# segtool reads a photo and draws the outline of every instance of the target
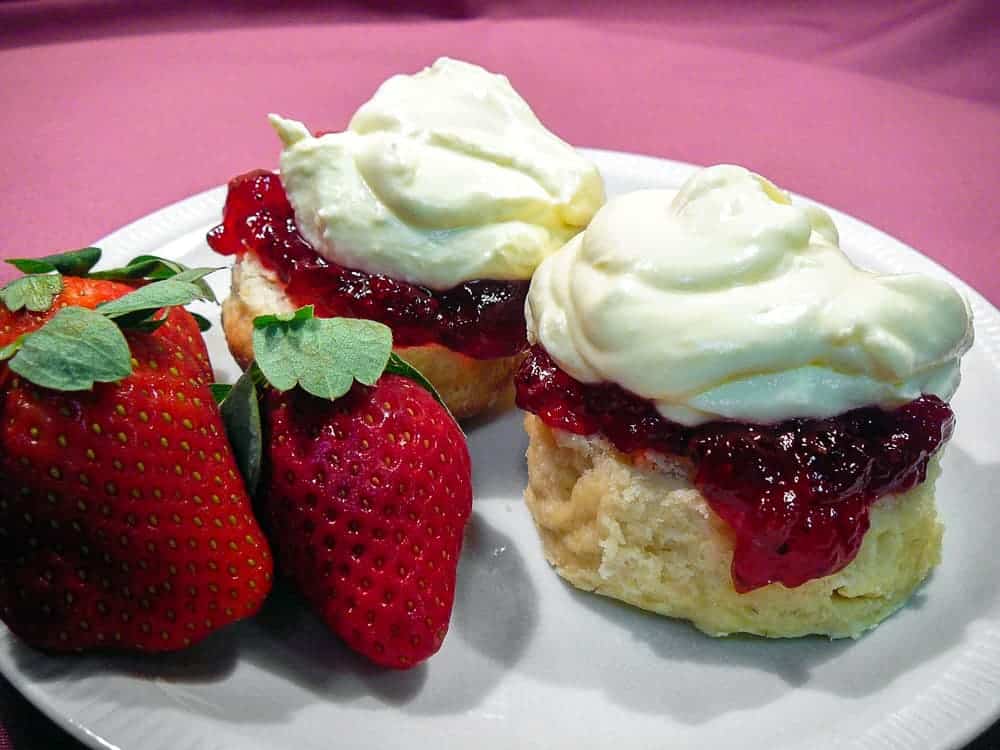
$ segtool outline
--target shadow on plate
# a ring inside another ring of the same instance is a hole
[[[41,683],[72,679],[78,680],[109,675],[146,680],[195,684],[213,684],[225,680],[234,670],[237,659],[237,646],[226,630],[216,633],[190,648],[171,654],[146,654],[120,653],[51,655],[26,646],[11,635],[9,648],[19,672],[30,681]]]
[[[473,466],[473,484],[476,503],[485,503],[499,500],[520,502],[527,482],[525,455],[528,439],[523,427],[523,412],[515,408],[509,408],[489,417],[480,417],[464,421],[462,425],[468,437]]]
[[[328,701],[339,702],[351,701],[354,706],[376,710],[389,705],[411,714],[461,713],[475,706],[520,660],[538,622],[537,596],[511,540],[476,514],[467,532],[461,560],[455,606],[450,631],[441,652],[413,670],[399,672],[377,668],[349,650],[299,603],[294,593],[280,586],[260,615],[241,632],[240,659]],[[295,712],[302,703],[297,702],[284,708]]]
[[[258,616],[220,632],[184,652],[161,655],[102,655],[51,657],[15,643],[11,647],[19,671],[33,682],[82,680],[86,678],[122,677],[138,679],[133,689],[115,689],[113,700],[125,707],[162,707],[164,692],[185,712],[198,712],[230,722],[269,723],[284,719],[318,699],[377,711],[390,707],[412,714],[461,713],[477,705],[520,660],[537,624],[539,602],[512,540],[475,514],[466,536],[451,628],[441,652],[426,663],[407,671],[386,670],[373,665],[347,648],[309,611],[289,585],[279,581]]]
[[[470,526],[463,554],[451,631],[441,652],[426,664],[407,672],[382,671],[354,654],[309,613],[287,586],[279,585],[258,617],[219,633],[191,650],[168,656],[48,657],[21,646],[11,646],[18,668],[31,681],[120,675],[155,682],[159,690],[146,689],[141,681],[115,693],[114,701],[138,708],[163,706],[164,685],[173,689],[184,710],[247,724],[277,722],[321,701],[367,711],[392,710],[411,715],[460,715],[475,709],[514,674],[541,700],[573,700],[574,694],[597,693],[608,699],[608,710],[591,718],[595,733],[609,717],[633,714],[667,718],[697,726],[729,713],[761,709],[800,689],[853,699],[867,697],[961,644],[969,622],[996,608],[1000,578],[994,575],[993,549],[1000,519],[984,510],[992,497],[987,475],[967,454],[951,445],[939,504],[950,508],[967,498],[982,497],[979,505],[957,508],[946,536],[945,563],[903,611],[858,641],[832,641],[816,638],[771,641],[754,637],[708,638],[686,623],[664,618],[564,585],[542,560],[525,518],[504,528],[518,530],[520,545],[477,512]]]
[[[977,519],[974,508],[958,514],[946,535],[945,563],[898,613],[857,641],[814,637],[773,640],[744,635],[714,640],[684,622],[667,619],[601,596],[580,591],[560,581],[554,593],[550,585],[542,588],[565,600],[566,628],[554,634],[548,622],[523,664],[539,679],[577,689],[595,689],[627,711],[668,715],[685,724],[702,724],[727,713],[761,708],[800,688],[848,698],[861,698],[878,692],[897,679],[961,644],[968,623],[996,607],[1000,586],[997,576],[985,575],[979,563],[992,559],[1000,519],[995,511]],[[939,483],[939,504],[961,502],[968,496],[990,498],[987,475],[959,446],[951,445],[945,474],[955,480]],[[971,477],[979,477],[982,485],[970,486]],[[556,662],[559,670],[541,667]]]

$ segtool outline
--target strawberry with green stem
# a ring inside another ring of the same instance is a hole
[[[271,587],[271,553],[254,518],[210,389],[211,369],[198,321],[180,305],[212,296],[202,278],[213,269],[190,269],[145,255],[118,270],[88,273],[101,254],[93,247],[72,253],[13,264],[29,273],[0,289],[0,440],[0,619],[27,643],[49,650],[113,649],[169,652],[195,643],[221,627],[257,611]]]
[[[249,478],[261,474],[254,501],[278,559],[279,569],[289,576],[320,618],[352,648],[380,665],[402,669],[421,663],[439,649],[447,631],[455,593],[457,564],[472,500],[470,459],[463,433],[424,378],[391,351],[391,334],[387,326],[367,320],[314,318],[310,307],[289,316],[262,316],[255,321],[254,345],[257,361],[226,396],[222,408],[235,441],[250,438],[235,446]],[[263,430],[261,435],[255,382],[266,382],[261,399]]]

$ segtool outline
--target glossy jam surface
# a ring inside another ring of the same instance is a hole
[[[319,256],[297,230],[293,212],[277,174],[258,169],[235,178],[230,182],[222,223],[209,232],[208,244],[221,254],[239,254],[251,249],[266,267],[272,269],[286,286],[286,292],[297,305],[314,304],[317,316],[371,318],[391,327],[397,347],[437,343],[474,358],[486,359],[513,355],[527,347],[523,309],[529,281],[474,280],[440,292],[381,275],[344,268]]]
[[[824,420],[791,420],[771,425],[715,422],[689,428],[662,418],[652,403],[613,384],[583,384],[562,372],[541,347],[533,347],[516,376],[518,406],[537,415],[550,427],[582,435],[601,434],[622,452],[652,451],[692,461],[694,483],[716,513],[728,523],[736,537],[732,574],[735,588],[742,593],[777,581],[791,588],[842,569],[855,557],[869,524],[869,508],[879,497],[908,490],[924,479],[929,458],[951,435],[955,419],[949,406],[935,396],[924,396],[890,412],[874,407],[858,409]]]

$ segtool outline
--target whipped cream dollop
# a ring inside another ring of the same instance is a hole
[[[597,213],[587,230],[541,264],[533,279],[526,306],[529,341],[541,344],[561,368],[583,383],[610,381],[654,402],[662,416],[688,426],[718,419],[770,424],[792,417],[825,418],[868,404],[891,408],[928,393],[948,400],[959,383],[959,358],[972,345],[972,314],[965,299],[944,282],[914,274],[888,275],[867,272],[854,266],[840,248],[837,231],[828,213],[809,205],[794,205],[786,194],[765,179],[738,166],[720,165],[699,171],[679,191],[643,190],[613,199]]]
[[[584,227],[604,201],[603,182],[595,166],[546,129],[505,77],[464,62],[443,58],[418,74],[393,76],[381,85],[373,97],[356,112],[345,132],[313,136],[302,123],[271,115],[271,122],[284,144],[280,162],[281,178],[295,213],[299,230],[319,254],[340,265],[389,276],[441,290],[472,279],[528,280],[539,263]]]

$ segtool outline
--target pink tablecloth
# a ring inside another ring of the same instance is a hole
[[[452,2],[434,4],[440,14],[480,13],[480,17],[444,18],[415,13],[396,17],[355,5],[336,11],[307,11],[308,4],[241,3],[238,10],[196,10],[191,3],[163,2],[136,14],[130,2],[0,2],[0,69],[4,104],[0,172],[6,187],[0,211],[5,253],[30,254],[81,245],[170,202],[223,181],[247,167],[275,165],[277,144],[262,115],[276,110],[328,129],[337,129],[382,79],[393,72],[417,69],[443,52],[506,72],[548,125],[575,144],[639,152],[699,163],[745,163],[786,187],[847,211],[899,237],[965,278],[995,302],[1000,302],[1000,279],[992,250],[1000,233],[1000,214],[993,206],[1000,180],[1000,81],[996,29],[1000,14],[990,2],[844,3],[820,13],[774,3],[768,12],[743,9],[738,2],[682,3],[664,11],[657,3]]]
[[[738,162],[749,166],[788,188],[835,206],[892,233],[963,277],[996,304],[1000,304],[996,245],[1000,232],[1000,41],[1000,5],[989,1],[832,2],[823,10],[792,1],[745,5],[734,0],[672,3],[589,0],[439,0],[433,3],[343,2],[329,10],[304,0],[282,3],[249,0],[236,4],[111,1],[18,2],[0,2],[0,178],[5,186],[0,208],[4,256],[36,255],[87,243],[170,202],[215,185],[252,166],[275,166],[277,147],[263,115],[276,110],[320,128],[338,129],[381,80],[394,72],[415,70],[442,54],[462,57],[506,73],[550,128],[575,144],[644,153],[697,163]],[[0,681],[0,750],[5,750],[2,725],[7,722],[20,750],[54,746],[58,734]],[[1000,747],[1000,730],[976,745],[982,750]]]

